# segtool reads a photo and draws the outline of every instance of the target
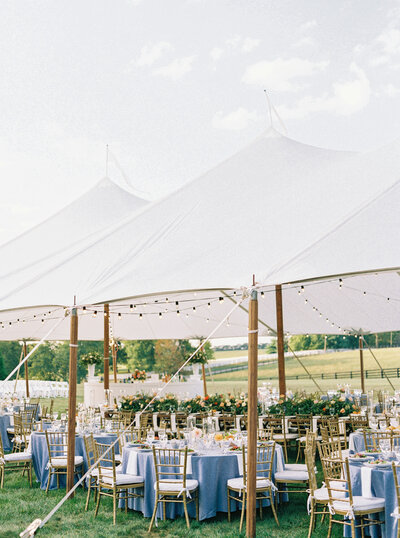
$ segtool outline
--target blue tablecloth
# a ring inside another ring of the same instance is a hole
[[[1,416],[0,417],[0,433],[2,440],[4,450],[7,451],[11,450],[11,444],[8,437],[7,430],[10,426],[10,416],[8,415],[3,415]]]
[[[41,489],[46,489],[49,472],[47,468],[46,468],[49,461],[48,451],[45,434],[40,432],[34,432],[31,437],[31,448],[33,465],[37,479],[40,483]],[[88,465],[83,437],[80,435],[76,435],[75,452],[75,456],[83,456],[85,472],[88,468]],[[102,435],[94,435],[94,439],[99,442],[105,444],[111,444],[116,438],[116,434],[106,434]],[[57,489],[56,477],[53,476],[50,483],[50,489]],[[60,476],[60,487],[66,487],[66,476]],[[118,444],[115,447],[115,452],[119,453]]]
[[[354,432],[350,434],[349,439],[349,445],[350,453],[357,453],[365,450],[365,443],[363,434]]]
[[[199,483],[199,519],[202,520],[216,516],[216,512],[227,512],[227,483],[228,479],[239,477],[238,459],[236,454],[213,454],[211,455],[195,455],[191,456],[192,468],[192,474],[187,474],[187,479],[196,479]],[[137,459],[138,474],[145,478],[144,498],[128,499],[128,508],[143,512],[144,517],[151,517],[154,509],[155,497],[154,483],[156,479],[152,452],[139,452]],[[166,503],[166,517],[172,519],[184,515],[183,505],[179,503]],[[123,453],[122,472],[126,472],[130,450],[134,448],[124,448]],[[195,502],[188,504],[189,515],[195,518]],[[241,506],[236,502],[232,502],[231,511],[236,510]],[[162,518],[161,503],[160,502],[157,517]],[[277,457],[275,456],[273,475],[277,466]],[[282,447],[278,444],[275,451],[282,451]],[[123,501],[119,504],[123,506]]]
[[[385,525],[372,527],[371,537],[375,538],[381,536],[385,538],[395,538],[397,534],[397,523],[396,518],[390,517],[397,505],[397,499],[395,491],[394,479],[391,467],[387,469],[372,469],[371,480],[371,489],[373,497],[378,497],[385,498],[385,513],[380,515],[381,519],[385,518]],[[350,471],[353,495],[362,495],[361,471],[362,465],[358,463],[350,463]],[[346,528],[346,536],[351,536],[350,528]],[[400,479],[399,468],[398,475]],[[382,530],[382,536],[380,533]]]

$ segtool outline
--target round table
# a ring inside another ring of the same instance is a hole
[[[1,415],[0,418],[0,433],[2,440],[4,450],[7,451],[11,450],[12,448],[7,432],[7,428],[11,427],[10,426],[10,415]]]
[[[397,520],[391,516],[397,505],[397,499],[395,489],[394,479],[391,466],[385,469],[380,468],[374,469],[369,469],[371,472],[371,492],[373,497],[381,497],[386,499],[385,512],[380,515],[381,518],[385,517],[385,524],[382,528],[382,536],[388,538],[395,538],[397,535]],[[362,471],[363,465],[359,463],[350,462],[350,472],[353,495],[362,495],[363,483]],[[374,538],[380,536],[379,526],[372,526],[370,535]],[[351,531],[349,527],[345,527],[345,536],[351,536]],[[397,471],[400,480],[399,468]]]
[[[365,450],[365,442],[364,437],[362,433],[354,432],[350,433],[349,440],[349,449],[351,454],[361,452]]]
[[[199,483],[199,519],[202,520],[216,516],[217,512],[228,512],[227,497],[227,480],[239,477],[238,454],[225,454],[217,452],[191,456],[192,473],[187,475],[188,479],[196,479]],[[127,473],[130,451],[137,451],[137,474],[145,479],[144,498],[134,498],[128,500],[128,507],[134,510],[141,511],[145,517],[151,517],[154,509],[155,497],[154,483],[156,479],[152,451],[144,452],[131,447],[125,447],[123,451],[122,472]],[[184,515],[182,503],[166,503],[166,517],[173,519]],[[281,445],[276,445],[273,474],[274,475],[278,467],[284,466],[283,452]],[[189,515],[195,518],[195,503],[190,503],[188,507]],[[232,502],[231,509],[233,511],[238,509],[240,503]],[[156,516],[161,518],[161,502]],[[282,500],[287,500],[286,495]],[[266,501],[266,506],[270,503]],[[123,500],[120,505],[123,506]]]
[[[32,456],[32,461],[37,479],[40,483],[40,488],[46,490],[49,472],[47,466],[49,461],[49,457],[46,439],[44,432],[33,432],[31,436],[31,441],[30,445]],[[84,443],[84,439],[82,435],[76,435],[75,444],[75,456],[82,456],[84,461],[84,470],[88,471],[88,465]],[[110,444],[117,439],[116,434],[106,433],[108,434],[98,434],[94,435],[94,440],[104,444]],[[57,483],[56,478],[54,475],[51,480],[49,489],[57,489]],[[66,487],[66,475],[60,477],[60,487]],[[119,453],[118,443],[115,447],[115,454]]]

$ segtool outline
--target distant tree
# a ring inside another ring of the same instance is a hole
[[[8,375],[4,366],[4,362],[2,357],[0,355],[0,380],[4,380],[7,376]]]
[[[0,342],[0,356],[3,360],[3,365],[6,373],[5,378],[18,364],[20,359],[21,353],[21,345],[15,341],[10,342]]]
[[[174,374],[183,364],[194,350],[189,341],[187,340],[156,340],[154,349],[155,363],[154,368],[156,372],[168,374]]]
[[[152,340],[140,340],[136,341],[128,341],[124,343],[124,348],[127,359],[128,370],[132,372],[136,368],[141,370],[152,371],[154,370],[155,358],[154,352],[155,346],[155,342]]]

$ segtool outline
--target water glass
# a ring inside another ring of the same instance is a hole
[[[152,429],[148,431],[147,436],[147,440],[149,444],[152,444],[155,438],[155,434],[153,430]]]

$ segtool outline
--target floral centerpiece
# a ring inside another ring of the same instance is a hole
[[[95,376],[94,377],[95,371],[95,366],[96,364],[100,364],[103,360],[103,355],[96,351],[92,351],[87,353],[86,353],[81,356],[81,360],[84,364],[88,366],[88,380],[93,380]]]
[[[140,370],[136,368],[132,374],[131,376],[131,380],[134,381],[144,381],[147,379],[147,375],[145,371],[146,370]]]

